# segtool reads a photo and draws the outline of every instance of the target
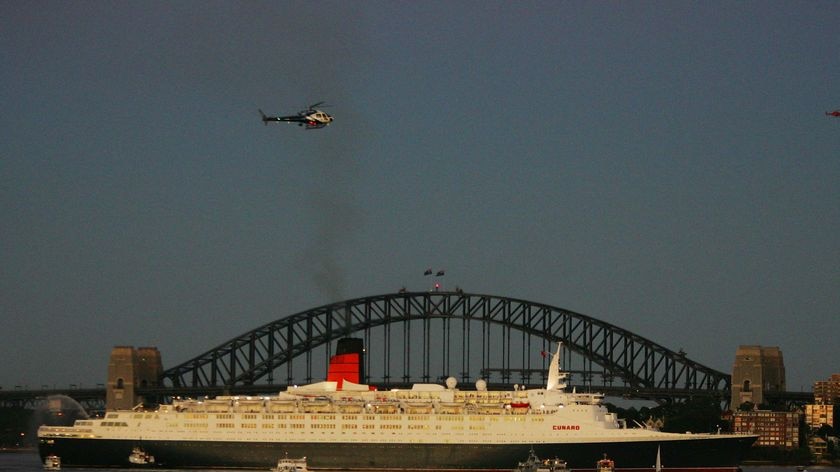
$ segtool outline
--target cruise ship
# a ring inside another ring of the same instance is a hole
[[[78,420],[71,426],[41,426],[38,431],[40,457],[59,456],[63,467],[136,467],[138,454],[152,459],[144,465],[165,468],[230,468],[270,470],[282,456],[307,457],[308,469],[345,470],[512,470],[533,451],[540,457],[557,457],[566,461],[568,469],[592,471],[597,460],[607,455],[619,470],[652,470],[659,454],[665,472],[735,472],[743,453],[757,440],[757,435],[669,433],[643,428],[631,428],[603,405],[603,394],[567,392],[566,375],[559,369],[559,346],[550,363],[545,388],[531,389],[515,386],[510,391],[490,391],[480,379],[473,388],[461,390],[453,377],[444,384],[416,384],[410,389],[381,391],[360,383],[361,352],[338,353],[331,358],[327,381],[291,388],[270,397],[221,396],[202,400],[178,400],[151,410],[138,407],[132,410],[107,412],[103,418]]]

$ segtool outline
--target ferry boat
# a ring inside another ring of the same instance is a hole
[[[308,472],[307,461],[307,457],[299,458],[289,458],[288,455],[278,461],[275,467],[271,469],[271,472]]]
[[[460,390],[454,377],[440,384],[415,384],[411,389],[380,391],[359,382],[361,353],[345,353],[332,356],[327,381],[288,389],[270,397],[221,396],[207,400],[183,399],[149,410],[138,407],[132,410],[106,412],[104,418],[77,420],[73,426],[41,426],[38,431],[40,458],[57,455],[65,467],[129,467],[132,448],[142,441],[144,453],[154,456],[155,468],[233,468],[270,469],[283,454],[309,458],[309,469],[378,470],[408,469],[499,470],[517,468],[518,458],[527,457],[531,448],[539,457],[562,457],[571,469],[592,469],[592,458],[607,454],[625,470],[651,470],[651,459],[660,451],[668,470],[683,472],[735,472],[742,455],[757,440],[757,435],[668,433],[642,428],[631,428],[603,405],[603,394],[568,392],[565,383],[566,375],[559,370],[559,345],[551,360],[545,388],[489,391],[480,379],[474,389]]]

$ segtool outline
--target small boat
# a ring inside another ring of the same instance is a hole
[[[604,454],[604,458],[597,461],[595,469],[596,469],[596,472],[615,472],[615,465],[614,461],[608,458],[606,454]]]
[[[307,460],[305,456],[301,458],[289,458],[287,453],[286,456],[278,461],[276,466],[270,470],[273,472],[308,472],[307,464]]]
[[[129,462],[134,465],[149,465],[154,464],[155,460],[154,456],[145,452],[139,447],[134,447],[131,453],[128,458]]]
[[[552,459],[540,460],[531,447],[527,460],[523,462],[519,462],[517,467],[513,472],[560,472],[566,470],[567,463],[559,458]]]
[[[555,457],[554,459],[547,459],[542,462],[543,466],[538,468],[538,471],[559,472],[567,470],[567,465],[566,461],[560,459]]]
[[[59,456],[54,455],[50,455],[46,457],[43,466],[45,470],[61,470],[61,461]]]

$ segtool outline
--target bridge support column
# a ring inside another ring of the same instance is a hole
[[[731,381],[731,408],[736,409],[743,403],[748,402],[752,403],[756,406],[765,403],[765,397],[767,393],[782,392],[786,391],[785,372],[782,351],[777,347],[772,347],[753,345],[742,345],[737,348]]]
[[[141,347],[136,349],[130,346],[117,346],[112,349],[108,369],[108,378],[106,392],[106,410],[129,409],[144,401],[135,391],[147,387],[158,386],[160,377],[163,371],[160,352],[154,347]]]

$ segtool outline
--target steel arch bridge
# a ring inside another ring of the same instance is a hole
[[[275,387],[278,376],[286,386],[325,379],[328,359],[334,342],[343,337],[362,335],[366,349],[364,365],[368,383],[384,388],[396,388],[418,382],[439,381],[451,376],[465,383],[483,377],[491,388],[506,386],[515,381],[523,385],[536,386],[544,382],[548,361],[545,354],[562,341],[563,369],[572,373],[570,385],[636,398],[668,399],[708,394],[726,400],[730,389],[730,376],[690,360],[681,352],[676,352],[626,330],[583,314],[543,304],[505,297],[458,292],[404,292],[346,300],[298,313],[264,325],[234,338],[190,360],[167,370],[162,375],[161,384],[176,388],[197,388],[234,390],[256,385],[258,381]],[[313,364],[320,366],[313,378]]]

